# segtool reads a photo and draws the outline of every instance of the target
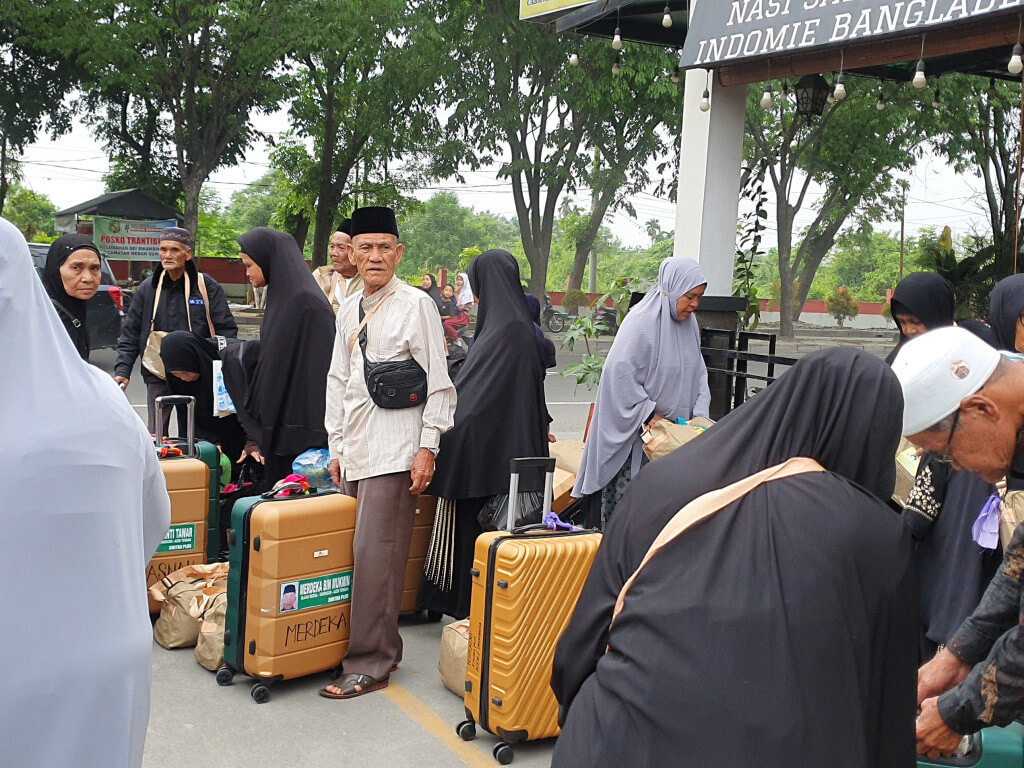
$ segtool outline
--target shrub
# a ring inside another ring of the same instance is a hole
[[[579,290],[574,289],[567,292],[562,301],[563,308],[570,314],[574,315],[578,313],[580,307],[589,305],[589,300],[586,294]]]
[[[886,302],[883,306],[881,310],[881,314],[884,319],[888,322],[893,322],[892,309],[890,302]]]
[[[826,310],[836,319],[839,326],[842,327],[845,319],[856,317],[859,313],[859,307],[850,294],[846,287],[840,286],[832,291],[825,299]]]

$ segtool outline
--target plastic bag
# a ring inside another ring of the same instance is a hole
[[[484,531],[507,531],[508,507],[509,494],[503,493],[493,496],[485,502],[478,515],[478,521]],[[542,519],[544,496],[543,491],[525,491],[517,493],[518,499],[515,527],[540,523]]]
[[[222,361],[218,360],[213,360],[212,366],[213,408],[213,415],[217,417],[223,417],[235,414],[236,409],[226,387],[222,367]]]
[[[292,471],[296,474],[305,476],[311,486],[321,490],[327,490],[335,488],[329,473],[330,457],[328,449],[310,449],[299,455],[292,464]]]

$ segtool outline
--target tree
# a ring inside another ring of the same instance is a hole
[[[622,208],[635,215],[627,197],[643,190],[650,184],[649,164],[662,160],[657,169],[660,175],[673,166],[665,158],[681,125],[681,85],[672,82],[667,71],[675,62],[674,55],[658,47],[632,44],[623,52],[619,74],[612,74],[614,55],[604,41],[578,45],[579,67],[566,67],[566,98],[584,127],[584,141],[593,150],[593,161],[579,181],[591,189],[591,207],[575,237],[575,255],[569,283],[571,288],[580,288],[586,264],[607,211]],[[660,233],[660,226],[651,238],[655,243]]]
[[[832,293],[825,299],[826,310],[837,320],[837,324],[841,327],[846,319],[851,319],[856,317],[859,313],[859,307],[851,295],[846,287],[841,286],[834,289]]]
[[[530,267],[530,290],[540,296],[544,290],[559,199],[564,192],[575,190],[589,163],[583,152],[586,115],[579,115],[568,99],[569,81],[565,73],[571,45],[547,26],[521,23],[518,18],[518,3],[513,0],[467,0],[456,4],[432,0],[422,4],[422,11],[430,14],[439,33],[453,48],[442,60],[441,76],[452,111],[446,125],[450,141],[440,159],[447,162],[456,158],[477,169],[501,155],[498,177],[510,180],[524,253]]]
[[[71,110],[64,97],[77,84],[81,71],[76,60],[56,44],[50,30],[55,25],[76,27],[82,13],[78,3],[31,0],[5,0],[0,27],[0,214],[4,211],[8,191],[17,174],[17,160],[24,148],[35,140],[40,130],[44,128],[52,138],[69,131],[71,124]]]
[[[4,213],[5,217],[19,229],[29,242],[41,240],[49,241],[55,237],[54,220],[57,208],[46,196],[25,188],[16,183],[10,189]]]
[[[435,33],[412,23],[406,0],[348,0],[337,5],[314,0],[303,0],[294,4],[304,18],[304,30],[294,55],[301,65],[294,79],[295,96],[289,111],[296,134],[313,139],[313,179],[316,186],[316,205],[313,250],[314,265],[326,263],[329,240],[343,214],[339,209],[347,202],[354,180],[362,170],[364,183],[375,174],[385,190],[404,186],[388,163],[404,155],[409,176],[409,157],[434,146],[440,129],[436,111],[440,102],[438,85],[431,75],[430,62],[444,55]]]
[[[783,95],[767,111],[759,106],[759,97],[751,89],[747,105],[745,148],[749,165],[766,160],[770,182],[775,192],[780,288],[780,333],[785,337],[792,337],[794,323],[810,289],[816,271],[831,248],[840,230],[852,216],[877,217],[894,206],[894,193],[903,187],[896,175],[912,166],[917,143],[914,139],[926,130],[932,113],[902,96],[881,111],[875,108],[876,94],[864,87],[848,86],[849,97],[830,106],[820,118],[797,117],[793,99]],[[798,244],[794,240],[794,221],[806,204],[813,184],[819,184],[823,192],[815,207],[815,218]],[[780,84],[775,84],[774,93],[785,93]]]
[[[958,173],[976,173],[983,182],[993,241],[994,276],[997,280],[1014,272],[1014,252],[1017,212],[1015,201],[1019,170],[1020,120],[1020,84],[995,81],[991,84],[980,77],[968,75],[947,75],[941,81],[942,105],[937,116],[937,131],[933,133],[932,144]]]
[[[186,227],[195,232],[198,225],[200,191],[204,182],[215,169],[237,162],[256,135],[250,124],[253,114],[274,110],[284,94],[283,85],[275,75],[287,51],[293,48],[298,35],[304,31],[293,15],[293,4],[268,0],[194,0],[184,3],[173,0],[123,0],[109,5],[109,15],[88,52],[97,86],[108,92],[117,88],[140,97],[150,95],[169,116],[169,127],[173,139],[175,168],[180,181]]]

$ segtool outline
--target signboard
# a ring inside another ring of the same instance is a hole
[[[158,261],[159,235],[163,228],[177,226],[175,220],[141,221],[95,216],[93,220],[94,234],[94,241],[97,247],[106,258],[135,261]]]
[[[595,0],[520,0],[520,20],[538,20],[544,17],[549,17],[554,14],[591,4]]]
[[[784,55],[902,34],[922,32],[941,26],[1024,8],[1024,0],[703,0],[696,6],[680,59],[680,65],[685,68],[699,67],[712,68],[716,65],[748,59]]]
[[[196,525],[194,524],[171,525],[168,531],[156,552],[161,553],[184,551],[195,549]]]
[[[351,601],[351,591],[352,571],[347,571],[317,577],[283,582],[279,583],[279,613],[291,612],[338,603],[339,604]]]

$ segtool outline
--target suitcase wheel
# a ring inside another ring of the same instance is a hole
[[[456,727],[456,734],[464,741],[471,741],[475,739],[476,735],[476,730],[475,723],[471,720],[467,720],[459,723]]]
[[[500,765],[507,765],[513,762],[514,756],[513,747],[503,742],[499,742],[494,748],[492,752],[494,758]]]
[[[234,673],[228,666],[221,666],[216,673],[216,681],[219,686],[230,686],[233,682]]]
[[[257,682],[252,687],[250,692],[253,700],[258,704],[262,704],[267,703],[270,699],[270,688],[265,684]]]

